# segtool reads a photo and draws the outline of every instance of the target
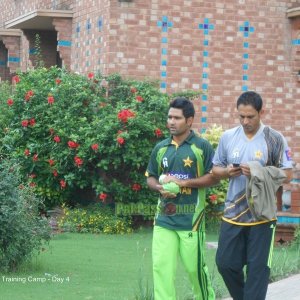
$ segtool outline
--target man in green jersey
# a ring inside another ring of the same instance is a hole
[[[204,242],[205,238],[204,227],[205,188],[218,182],[211,174],[213,149],[209,142],[194,133],[191,129],[195,113],[193,103],[184,97],[177,97],[170,103],[168,115],[168,126],[171,136],[157,144],[152,151],[146,174],[149,188],[159,193],[159,198],[153,235],[152,255],[153,261],[154,295],[155,300],[175,300],[176,296],[174,283],[176,271],[177,257],[180,256],[190,279],[195,299],[200,300],[208,300],[215,299],[208,272],[204,259]],[[180,192],[176,194],[164,188],[165,183],[175,182],[180,188]],[[159,178],[162,174],[166,175],[160,185]]]

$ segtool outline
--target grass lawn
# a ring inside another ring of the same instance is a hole
[[[142,293],[139,289],[140,281],[145,291],[148,283],[151,290],[152,284],[151,257],[151,246],[152,230],[146,229],[133,234],[125,235],[107,235],[75,234],[67,233],[55,235],[48,247],[29,264],[25,265],[22,271],[12,274],[0,274],[0,299],[7,300],[49,300],[78,300],[127,300],[147,299],[139,297]],[[215,249],[208,249],[206,253],[207,263],[213,279],[213,284],[218,296],[227,294],[225,286],[216,269],[214,261]],[[191,299],[188,279],[179,262],[176,283],[178,299],[183,300]],[[282,254],[287,264],[291,264],[289,252],[277,248],[273,257],[282,263]],[[217,234],[208,234],[207,241],[217,241]],[[299,251],[298,253],[298,267],[299,265]]]

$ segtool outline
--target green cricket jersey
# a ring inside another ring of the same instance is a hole
[[[146,172],[146,176],[152,176],[158,179],[161,174],[168,174],[176,177],[179,179],[186,179],[197,178],[211,171],[212,165],[212,159],[214,154],[214,150],[208,141],[202,138],[192,131],[187,138],[180,146],[176,144],[171,137],[162,141],[155,146],[152,152]],[[155,224],[169,229],[180,230],[197,230],[201,221],[204,216],[205,200],[205,188],[182,188],[176,198],[166,199],[160,195],[157,208],[157,212],[155,218]]]

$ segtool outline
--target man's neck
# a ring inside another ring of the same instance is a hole
[[[184,142],[189,135],[190,135],[191,131],[190,130],[181,135],[177,136],[172,136],[172,139],[179,145]]]

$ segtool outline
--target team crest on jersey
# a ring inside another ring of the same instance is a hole
[[[189,158],[189,156],[185,159],[183,159],[184,165],[184,167],[192,167],[192,165],[193,161]]]
[[[240,156],[239,149],[235,148],[232,153],[232,159],[234,160],[239,159]]]
[[[164,157],[162,161],[163,167],[166,168],[168,167],[168,162],[167,157]]]
[[[263,155],[262,151],[258,150],[256,151],[255,152],[255,159],[256,159],[260,160],[263,156]]]
[[[287,149],[285,152],[287,160],[290,161],[292,160],[292,154],[291,149]]]

